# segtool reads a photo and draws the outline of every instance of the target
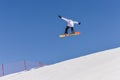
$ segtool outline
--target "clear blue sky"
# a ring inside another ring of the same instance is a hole
[[[33,61],[39,61],[43,62],[47,64],[51,64],[55,63],[69,59],[78,57],[92,53],[108,49],[115,48],[120,46],[120,0],[1,0],[0,3],[0,64],[4,63],[8,63],[20,61],[24,60]],[[61,15],[68,18],[81,22],[81,25],[76,25],[74,30],[82,32],[80,36],[76,36],[64,38],[59,38],[58,35],[63,33],[66,25],[67,24],[56,16]]]

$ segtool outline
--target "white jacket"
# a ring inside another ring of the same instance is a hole
[[[61,17],[61,19],[65,20],[67,22],[67,26],[72,27],[74,27],[74,24],[79,24],[79,22],[71,20],[72,19],[66,19],[68,18]]]

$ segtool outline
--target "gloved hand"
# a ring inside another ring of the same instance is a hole
[[[62,18],[62,16],[58,15],[59,18]]]

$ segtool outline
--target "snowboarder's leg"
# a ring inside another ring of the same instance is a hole
[[[71,27],[71,31],[73,35],[75,32],[73,27]]]
[[[68,34],[68,29],[71,27],[67,26],[66,25],[65,34]]]

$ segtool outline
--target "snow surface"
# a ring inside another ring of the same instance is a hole
[[[11,74],[0,78],[0,80],[120,80],[120,48],[117,48],[113,49],[100,52],[94,53],[90,55],[85,56],[73,59],[65,61],[55,64],[51,65],[36,69],[32,69],[29,71],[24,71],[17,73]]]

